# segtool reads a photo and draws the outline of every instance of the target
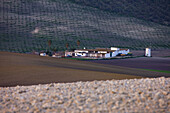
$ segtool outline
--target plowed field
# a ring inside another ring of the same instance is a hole
[[[41,84],[45,83],[60,82],[65,82],[86,81],[99,80],[120,79],[130,79],[134,78],[151,77],[158,77],[163,76],[168,77],[169,75],[168,73],[154,72],[147,71],[138,69],[130,68],[123,67],[110,65],[94,63],[90,62],[83,61],[79,61],[67,59],[59,59],[48,57],[42,57],[34,55],[20,54],[16,53],[0,52],[0,86],[7,86],[26,85]]]

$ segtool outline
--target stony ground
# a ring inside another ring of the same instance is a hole
[[[86,82],[64,83],[56,83],[41,85],[24,86],[8,87],[0,87],[0,112],[42,112],[59,112],[80,113],[78,112],[85,113],[92,113],[101,112],[99,113],[108,112],[148,112],[161,112],[159,113],[166,112],[170,112],[170,78],[161,77],[161,78],[132,79],[128,80],[116,80],[98,81]]]

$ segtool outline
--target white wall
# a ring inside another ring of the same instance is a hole
[[[105,54],[105,58],[109,58],[114,57],[118,55],[119,51],[114,51],[116,52],[112,52],[112,54],[110,53]],[[110,57],[110,55],[111,55],[111,56]]]
[[[87,56],[87,53],[75,53],[75,56],[85,56],[83,57]]]
[[[110,53],[106,53],[108,54],[105,54],[105,58],[110,58]]]
[[[120,48],[115,47],[111,47],[111,50],[120,50]]]
[[[65,52],[65,56],[72,56],[73,52]]]
[[[120,50],[119,53],[124,54],[128,54],[129,53],[129,49],[127,50]]]
[[[107,51],[98,51],[98,53],[107,53]]]
[[[83,57],[87,56],[88,51],[86,50],[75,50],[74,53],[75,51],[75,56],[85,56]]]
[[[46,56],[46,53],[40,53],[40,56]]]
[[[88,53],[88,51],[86,50],[75,50],[73,51],[78,53],[79,52],[84,52]]]
[[[111,47],[111,50],[115,50],[114,53],[113,51],[111,56],[110,51],[108,54],[107,51],[98,51],[98,53],[106,53],[105,56],[105,58],[108,58],[117,56],[119,53],[124,54],[128,54],[130,50],[129,49],[127,50],[120,50],[120,49],[115,47]],[[88,54],[89,53],[88,50],[75,50],[74,53],[75,51],[75,56],[85,56],[83,57],[88,56]],[[89,55],[90,56],[95,56],[95,55]],[[96,58],[97,56],[97,52],[96,54]]]
[[[119,51],[116,51],[112,53],[112,57],[114,57],[118,55]]]
[[[145,55],[145,56],[150,57],[151,57],[151,49],[150,48],[146,48]]]

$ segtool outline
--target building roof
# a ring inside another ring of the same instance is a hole
[[[110,51],[108,52],[112,51],[113,52],[117,50],[112,50],[109,48],[97,48],[95,49],[81,49],[78,51]],[[119,49],[122,50],[129,50],[127,49]]]
[[[104,51],[111,52],[115,52],[117,50],[111,50],[111,48],[98,48],[94,49],[85,49],[75,50],[78,51]],[[122,50],[126,50],[127,51],[129,49],[119,49]]]
[[[80,51],[106,51],[111,49],[109,48],[98,48],[94,49],[80,49]]]
[[[122,50],[126,50],[127,51],[129,49],[119,49]]]

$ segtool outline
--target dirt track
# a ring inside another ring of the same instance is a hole
[[[7,86],[24,85],[28,85],[44,83],[59,82],[64,82],[85,81],[98,80],[119,79],[125,79],[147,77],[157,77],[164,76],[168,78],[169,74],[156,72],[145,71],[137,69],[120,67],[118,66],[114,66],[102,64],[93,63],[89,62],[72,60],[66,59],[58,59],[47,57],[41,57],[33,55],[20,54],[4,52],[0,52],[0,86]]]

